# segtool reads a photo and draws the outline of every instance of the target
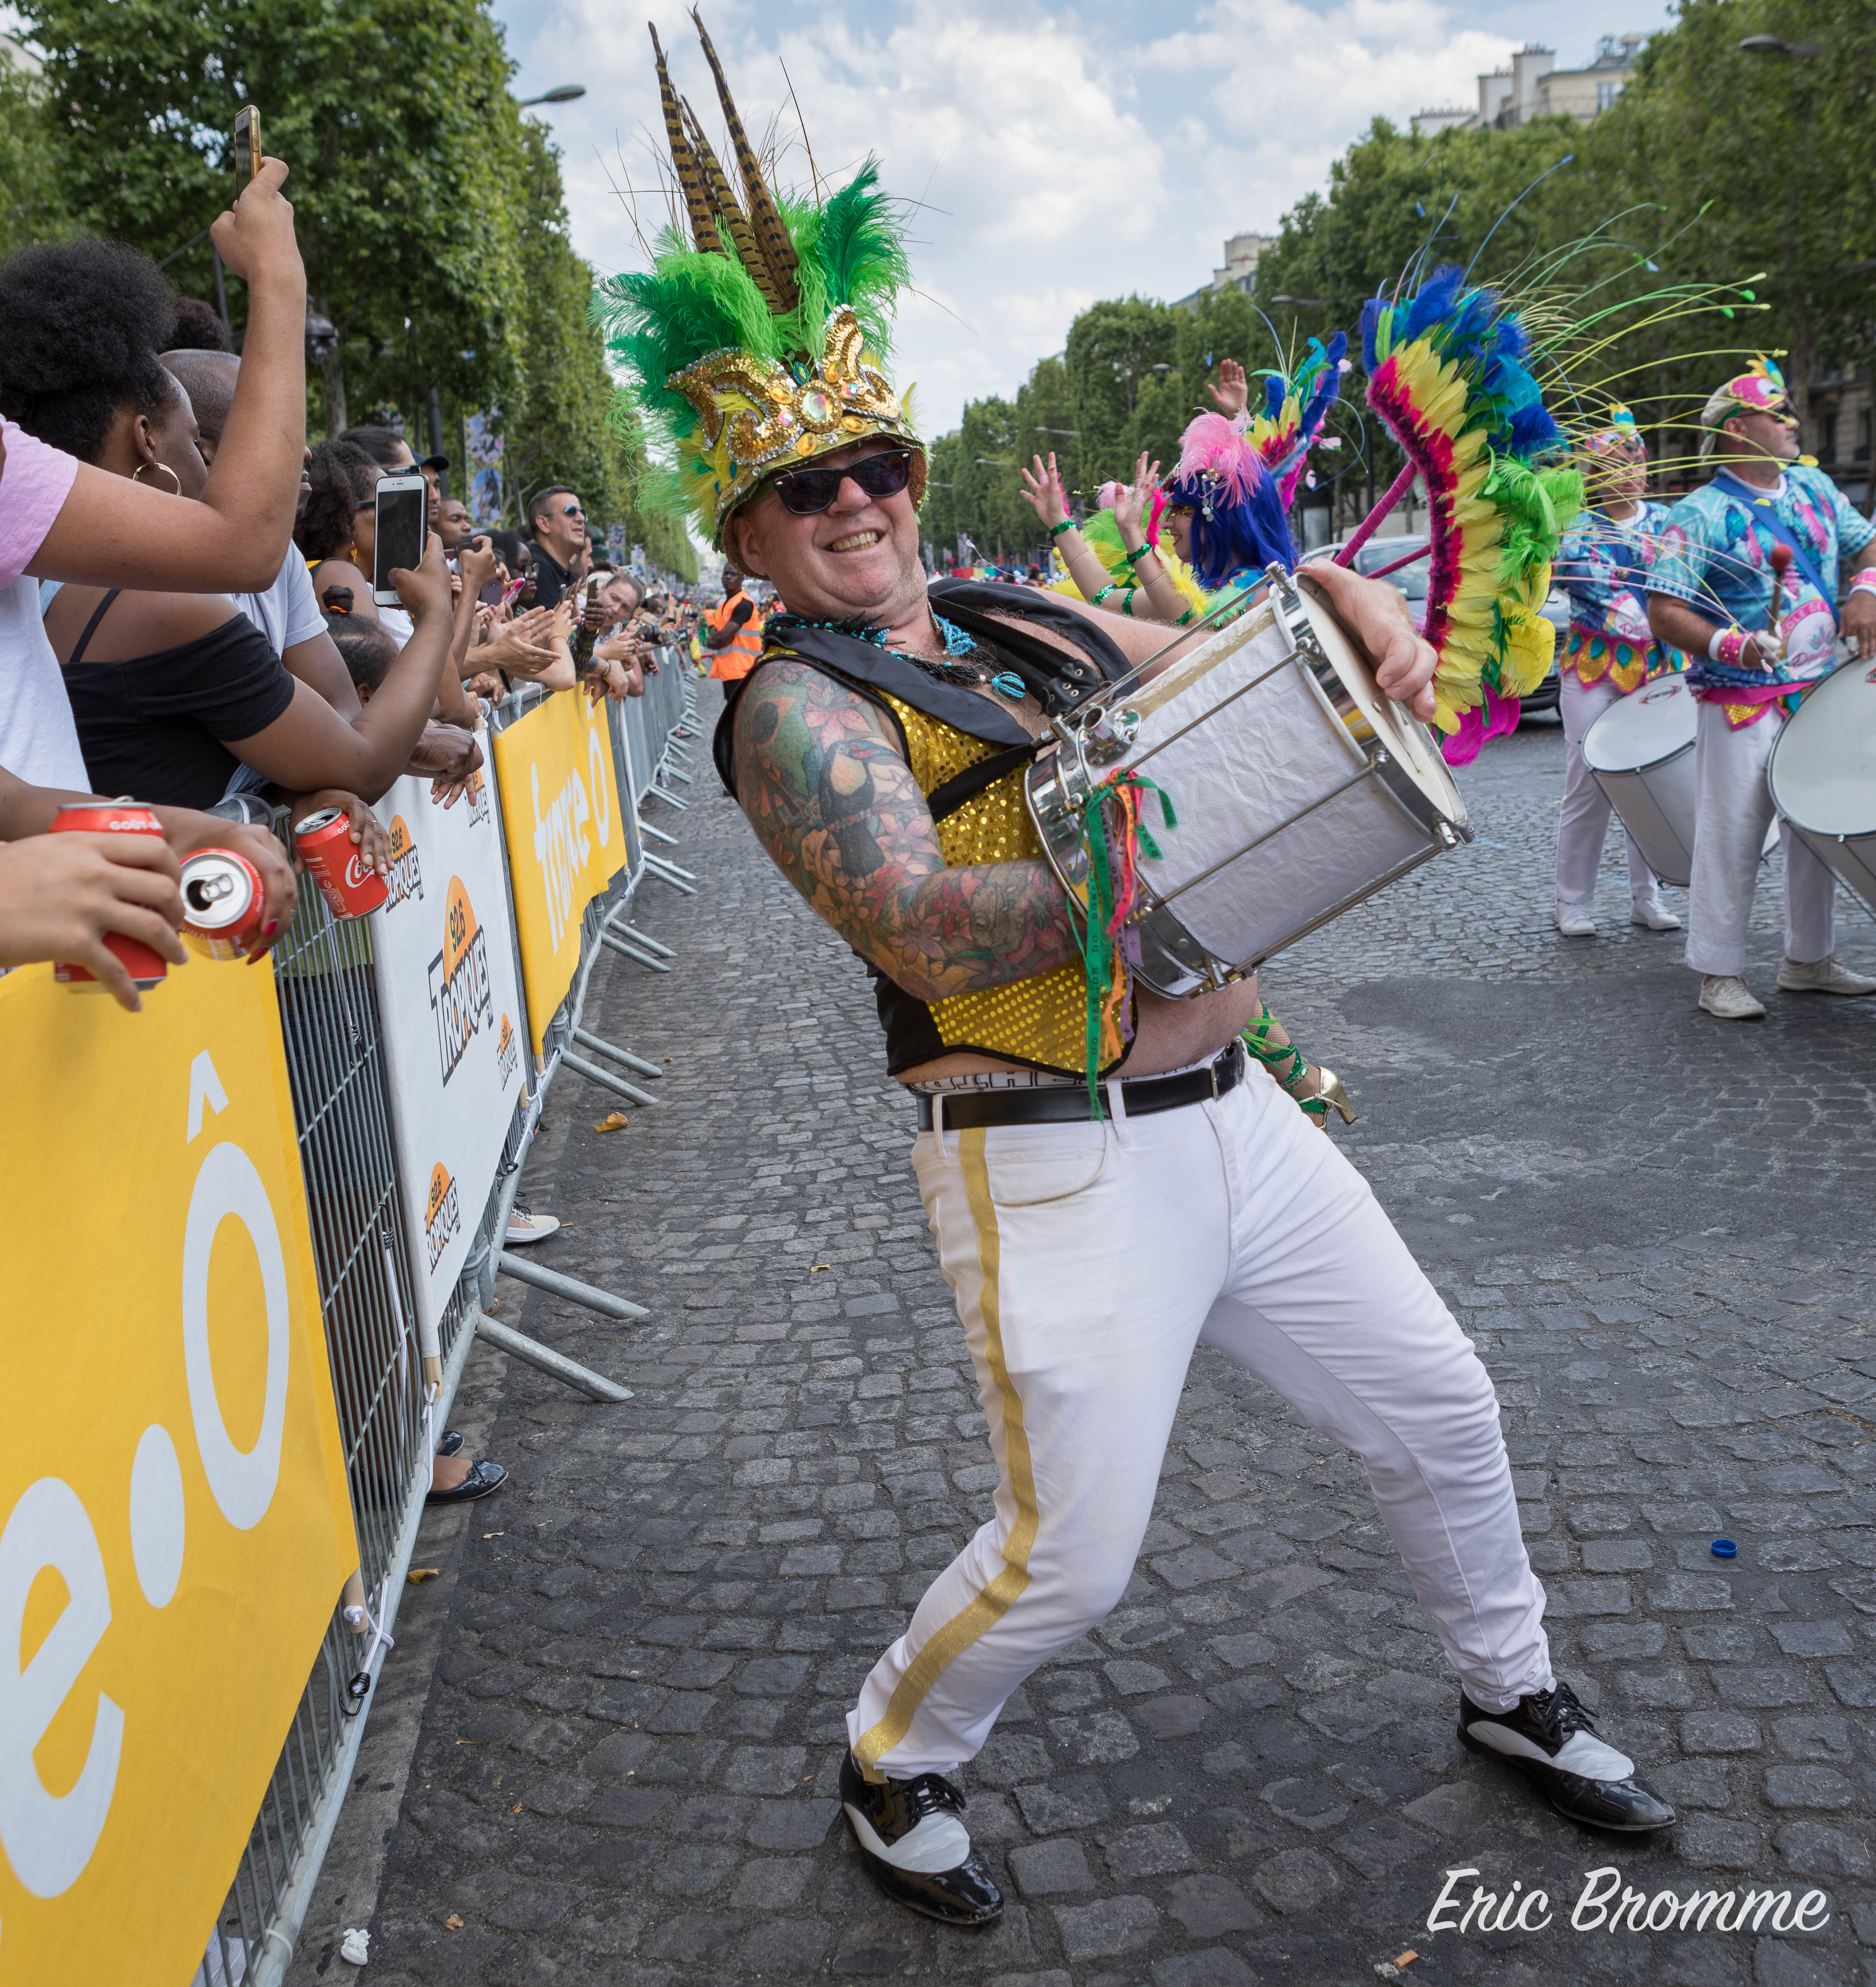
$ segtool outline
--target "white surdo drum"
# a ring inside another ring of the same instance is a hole
[[[1658,879],[1683,889],[1690,884],[1696,813],[1695,744],[1699,705],[1684,677],[1675,674],[1648,683],[1608,705],[1591,724],[1581,742],[1584,761]],[[1765,854],[1776,844],[1779,832],[1775,821],[1766,838]]]
[[[1845,663],[1809,693],[1786,724],[1771,756],[1767,777],[1776,808],[1817,856],[1868,905],[1876,910],[1876,663],[1868,658]]]
[[[1052,862],[1072,889],[1086,879],[1080,832],[1083,806],[1102,781],[1131,769],[1156,784],[1172,802],[1178,825],[1166,830],[1150,797],[1141,808],[1161,855],[1139,862],[1139,977],[1172,997],[1203,993],[1226,983],[1471,834],[1456,786],[1427,731],[1379,689],[1371,668],[1324,605],[1299,592],[1291,576],[1274,567],[1267,599],[1146,682],[1126,680],[1101,692],[1057,726],[1059,747],[1030,771],[1028,802]]]

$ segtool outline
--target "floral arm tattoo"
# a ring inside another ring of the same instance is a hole
[[[936,1000],[1021,980],[1078,957],[1061,885],[1042,859],[946,868],[926,801],[902,755],[885,739],[867,703],[815,670],[791,660],[770,663],[739,701],[734,732],[739,800],[764,847],[816,912],[879,970],[919,999]]]

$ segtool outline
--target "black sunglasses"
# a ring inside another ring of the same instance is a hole
[[[795,516],[810,516],[825,511],[835,501],[842,480],[851,479],[868,497],[883,499],[905,491],[910,479],[913,457],[909,449],[880,451],[838,467],[806,467],[774,477],[771,484],[784,507]]]

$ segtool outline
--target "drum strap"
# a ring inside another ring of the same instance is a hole
[[[1827,605],[1834,606],[1834,596],[1824,584],[1813,555],[1776,514],[1770,504],[1760,501],[1760,493],[1724,469],[1716,471],[1713,480],[1722,493],[1746,513],[1749,521],[1790,552],[1802,575]]]
[[[933,789],[926,798],[934,824],[944,820],[1007,774],[1023,767],[1034,757],[1038,745],[1051,742],[1047,737],[1031,744],[1008,747],[973,764]]]

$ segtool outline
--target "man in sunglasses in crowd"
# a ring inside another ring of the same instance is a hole
[[[1027,816],[1023,772],[1051,715],[1156,654],[1166,635],[1057,596],[957,579],[929,585],[919,556],[924,449],[891,418],[878,434],[832,446],[798,467],[730,462],[717,530],[734,565],[772,583],[779,601],[754,669],[733,683],[715,740],[717,767],[777,865],[873,973],[891,1073],[916,1095],[914,1167],[973,1358],[999,1477],[993,1515],[929,1590],[904,1634],[877,1661],[849,1719],[842,1802],[869,1871],[900,1902],[953,1924],[983,1924],[1001,1911],[1001,1894],[969,1837],[948,1771],[977,1754],[1010,1693],[1115,1606],[1132,1576],[1191,1354],[1201,1341],[1223,1350],[1363,1458],[1384,1518],[1459,1678],[1463,1742],[1522,1769],[1560,1811],[1592,1824],[1646,1832],[1674,1820],[1554,1675],[1489,1376],[1361,1178],[1238,1043],[1262,1011],[1254,979],[1179,1002],[1135,987],[1094,1004],[1062,890]],[[1305,572],[1372,660],[1387,694],[1430,717],[1435,659],[1392,587],[1326,565]],[[1095,1115],[1085,1069],[1093,1027],[1103,1110]]]
[[[579,581],[589,549],[585,514],[578,493],[564,487],[552,486],[538,492],[529,507],[530,535],[534,547],[535,606],[557,607],[564,593]]]

